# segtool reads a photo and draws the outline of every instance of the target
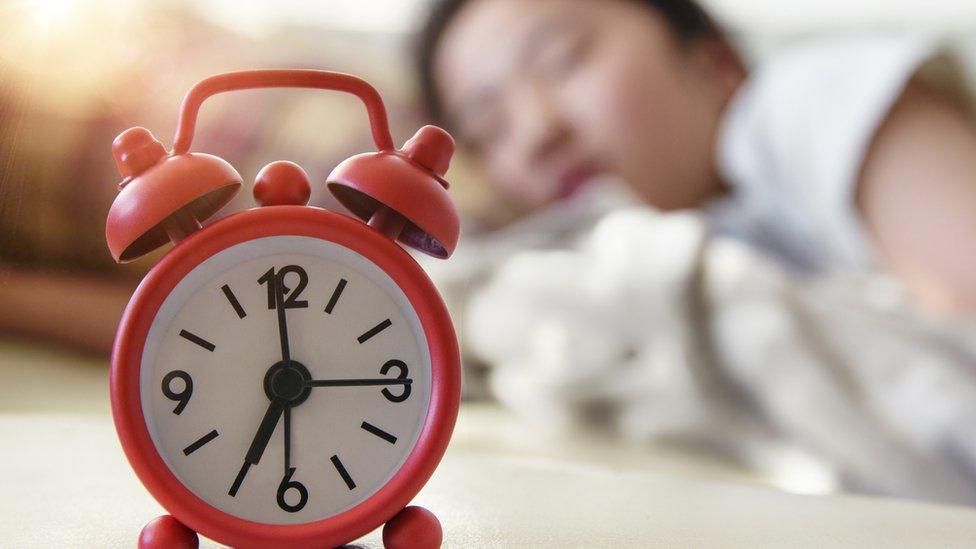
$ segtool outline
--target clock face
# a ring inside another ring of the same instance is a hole
[[[165,464],[188,489],[212,506],[240,518],[267,524],[297,524],[320,520],[343,512],[365,500],[392,478],[410,453],[426,421],[431,388],[430,354],[419,318],[403,292],[386,273],[357,252],[322,239],[297,236],[274,236],[243,242],[219,252],[190,271],[163,302],[149,330],[141,362],[140,394],[149,434]]]

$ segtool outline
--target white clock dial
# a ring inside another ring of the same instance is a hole
[[[333,516],[365,500],[392,478],[412,450],[426,419],[431,387],[430,353],[418,318],[405,295],[389,276],[366,258],[337,244],[310,237],[282,236],[261,238],[232,246],[198,265],[174,289],[161,305],[148,334],[141,364],[140,392],[149,433],[165,463],[182,483],[208,504],[240,518],[271,524],[305,523]],[[275,281],[284,278],[284,288],[279,294]]]

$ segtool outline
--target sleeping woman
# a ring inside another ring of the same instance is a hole
[[[419,60],[422,89],[431,113],[466,144],[490,181],[512,206],[526,212],[576,193],[591,181],[610,176],[620,178],[647,204],[662,210],[698,209],[715,229],[765,249],[799,271],[811,275],[882,270],[895,274],[926,310],[950,315],[976,312],[976,255],[970,252],[976,237],[976,122],[950,75],[951,63],[935,43],[903,36],[856,36],[816,40],[779,51],[753,66],[747,66],[718,26],[693,0],[444,0],[437,2],[422,37]]]
[[[976,147],[976,125],[949,57],[934,43],[909,37],[871,35],[814,40],[775,53],[748,67],[713,21],[692,0],[440,0],[422,36],[419,60],[422,87],[430,113],[464,143],[498,195],[523,215],[517,222],[479,237],[468,235],[451,261],[429,267],[454,312],[466,359],[466,392],[488,393],[528,417],[551,425],[594,419],[635,440],[681,439],[702,442],[762,470],[780,443],[822,461],[839,488],[976,505],[976,330],[976,274]]]

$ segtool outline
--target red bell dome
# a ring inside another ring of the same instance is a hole
[[[327,178],[327,187],[340,203],[361,219],[368,221],[385,206],[405,218],[406,222],[396,239],[403,244],[438,258],[447,258],[452,254],[458,241],[460,226],[458,213],[446,190],[449,185],[443,178],[454,150],[454,141],[448,133],[436,126],[424,126],[398,151],[384,151],[356,155],[339,164]]]
[[[172,240],[178,240],[188,234],[227,203],[241,188],[242,178],[229,163],[213,155],[199,153],[167,154],[162,146],[146,128],[135,127],[120,134],[113,143],[113,152],[123,180],[119,185],[120,191],[109,212],[106,225],[106,238],[113,258],[119,262],[133,261]]]

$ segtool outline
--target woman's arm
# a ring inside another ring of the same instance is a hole
[[[122,312],[134,288],[133,283],[72,274],[55,274],[5,269],[0,271],[0,334],[9,333],[29,336],[60,343],[106,355],[110,352],[116,328]]]
[[[888,265],[928,307],[944,312],[976,313],[976,120],[953,100],[918,81],[912,81],[879,130],[868,153],[858,186],[857,202],[884,260]]]

